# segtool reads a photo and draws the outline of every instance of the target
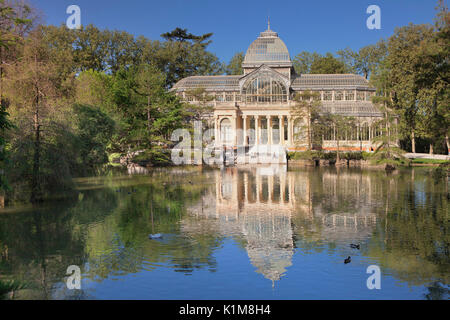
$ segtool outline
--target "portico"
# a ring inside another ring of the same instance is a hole
[[[242,146],[265,145],[280,145],[290,147],[293,139],[292,134],[292,117],[286,112],[277,112],[269,113],[261,111],[248,110],[238,114],[231,114],[228,112],[215,112],[214,117],[215,130],[216,142],[216,146]]]
[[[324,150],[336,150],[336,141],[338,137],[341,150],[369,151],[373,150],[372,139],[381,132],[378,122],[383,115],[371,101],[371,97],[375,94],[375,90],[366,79],[359,75],[349,74],[296,74],[286,45],[269,26],[249,47],[242,64],[243,75],[193,76],[182,79],[172,89],[180,98],[193,104],[198,104],[197,97],[190,94],[191,90],[203,89],[207,104],[214,111],[203,116],[214,123],[215,143],[216,148],[232,148],[262,146],[281,146],[287,151],[307,150],[305,127],[306,118],[295,117],[291,114],[292,106],[297,102],[293,99],[297,93],[312,91],[316,93],[321,102],[320,112],[327,114],[335,114],[355,118],[356,126],[337,136],[336,129],[331,126],[327,132],[322,133],[320,148]]]

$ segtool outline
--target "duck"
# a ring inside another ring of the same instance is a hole
[[[158,233],[159,234],[151,234],[149,235],[149,239],[158,239],[162,238],[162,235]]]
[[[351,258],[349,255],[348,258],[344,260],[344,263],[347,264],[351,262]]]
[[[350,244],[350,247],[354,249],[358,249],[359,251],[360,247],[360,244]]]

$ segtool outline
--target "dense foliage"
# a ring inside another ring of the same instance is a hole
[[[243,52],[238,52],[229,63],[222,63],[208,48],[213,34],[195,35],[180,27],[161,35],[162,40],[151,40],[121,31],[102,30],[90,24],[74,31],[62,26],[42,25],[36,10],[22,1],[0,1],[0,206],[5,196],[10,200],[29,200],[37,202],[49,197],[55,197],[73,187],[72,178],[102,172],[113,153],[131,161],[136,160],[156,165],[169,162],[170,136],[174,129],[182,127],[192,130],[192,120],[203,120],[210,111],[207,106],[210,98],[201,89],[188,93],[202,98],[197,105],[186,105],[169,90],[180,79],[193,75],[242,74]],[[435,25],[410,25],[397,29],[390,38],[352,52],[350,48],[338,51],[336,55],[302,52],[293,59],[296,73],[358,73],[370,80],[377,89],[377,103],[398,115],[400,128],[398,132],[402,148],[418,152],[431,151],[447,154],[449,146],[449,50],[450,46],[449,13],[443,2],[439,2]],[[307,123],[310,149],[315,142],[309,125],[315,121],[312,115]],[[299,102],[298,112],[317,107]],[[329,118],[335,125],[343,119]]]

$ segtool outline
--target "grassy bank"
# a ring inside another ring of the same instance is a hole
[[[450,163],[450,161],[446,160],[430,159],[412,159],[412,164],[437,164],[435,165]]]

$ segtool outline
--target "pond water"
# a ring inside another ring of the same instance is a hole
[[[27,288],[14,293],[13,299],[449,299],[450,283],[448,183],[444,180],[434,180],[430,168],[408,168],[389,174],[382,170],[321,168],[297,169],[276,166],[241,169],[233,168],[217,169],[183,168],[156,169],[143,174],[112,173],[103,177],[79,179],[77,198],[40,207],[14,207],[0,211],[0,279],[15,279],[27,283]],[[81,273],[81,290],[67,289],[67,268],[72,265],[79,266]],[[380,289],[369,289],[367,268],[372,265],[380,267]],[[149,234],[162,234],[160,239],[149,239]],[[349,244],[360,244],[360,249],[352,248]],[[343,263],[349,255],[352,262]]]

